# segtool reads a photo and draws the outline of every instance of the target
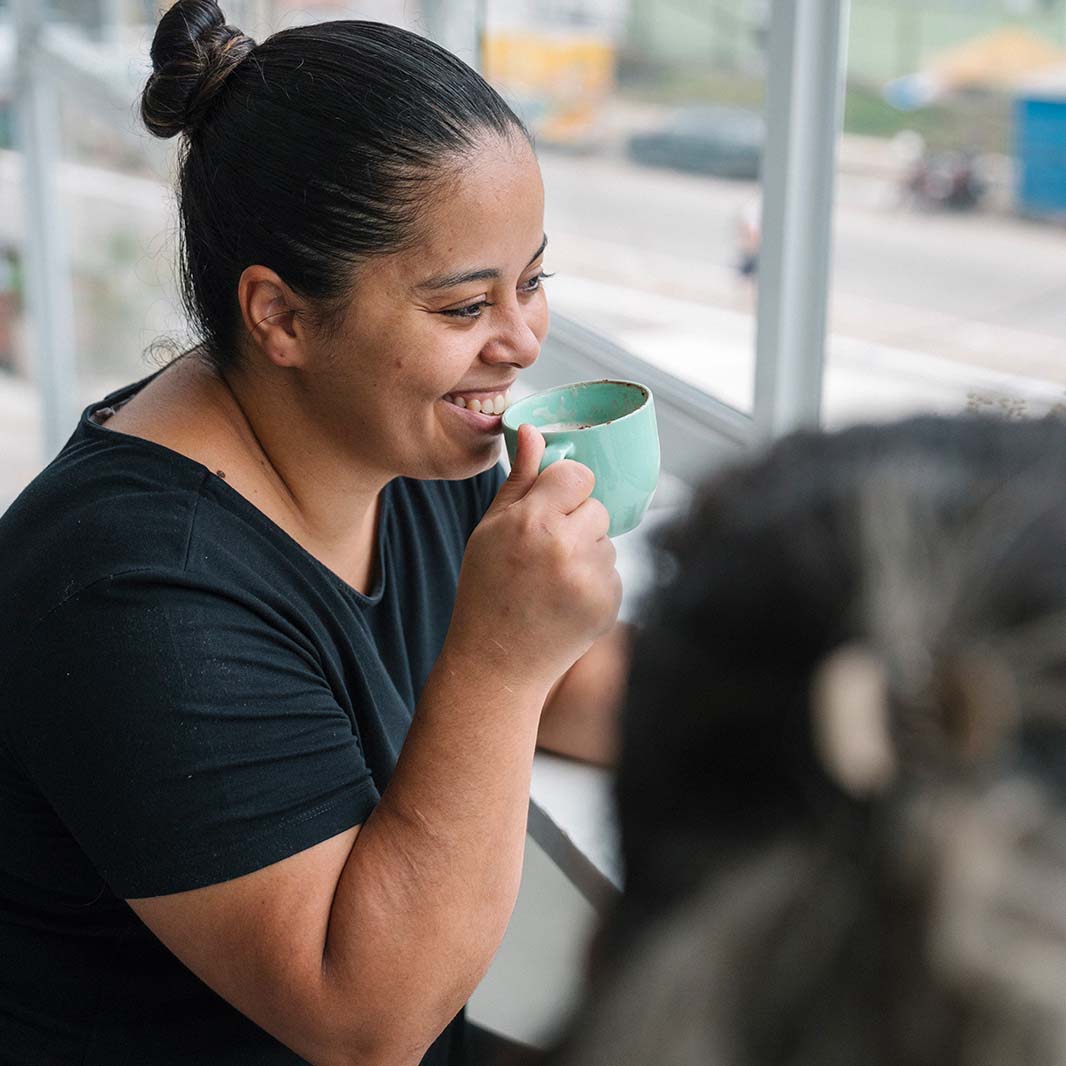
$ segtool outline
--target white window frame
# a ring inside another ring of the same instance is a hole
[[[774,0],[770,7],[760,263],[752,414],[738,411],[565,316],[556,314],[540,360],[526,375],[533,386],[590,377],[618,377],[646,382],[655,394],[663,445],[663,469],[689,482],[711,466],[798,427],[819,425],[825,352],[836,148],[842,116],[849,0]],[[34,372],[43,402],[46,456],[51,458],[69,435],[78,407],[71,276],[65,226],[56,189],[58,92],[66,85],[108,101],[128,132],[128,106],[115,110],[116,90],[73,45],[44,25],[40,0],[13,0],[17,41],[16,122],[24,153],[26,298],[34,339]],[[424,0],[427,31],[470,63],[478,60],[485,19],[485,0]]]

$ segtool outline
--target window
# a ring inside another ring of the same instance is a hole
[[[559,0],[551,4],[488,0],[483,45],[483,71],[535,131],[545,184],[549,268],[557,272],[548,284],[552,309],[668,374],[744,413],[752,410],[754,350],[754,276],[759,214],[758,174],[765,133],[762,112],[765,80],[767,5],[717,0],[665,3],[660,0]]]
[[[918,412],[993,411],[1010,416],[1039,414],[1066,403],[1066,310],[1062,229],[1053,220],[1066,212],[1066,4],[914,3],[909,0],[855,0],[852,9],[844,136],[840,150],[834,225],[834,268],[824,406],[828,424]]]

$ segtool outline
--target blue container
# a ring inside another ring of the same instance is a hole
[[[1023,95],[1015,102],[1015,153],[1018,166],[1018,209],[1024,215],[1066,218],[1066,91],[1059,95],[1052,93]]]

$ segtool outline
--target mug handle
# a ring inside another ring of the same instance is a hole
[[[540,472],[542,472],[550,465],[560,460],[568,458],[574,452],[574,446],[573,442],[564,440],[551,443],[546,446],[545,451],[540,464]]]

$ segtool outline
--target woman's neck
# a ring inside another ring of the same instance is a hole
[[[350,569],[352,560],[360,573],[370,566],[376,543],[380,494],[389,479],[354,468],[350,456],[332,445],[320,422],[292,398],[289,384],[237,371],[217,375],[226,394],[227,422],[233,426],[244,453],[255,457],[271,487],[278,506],[283,508],[302,535],[295,537],[333,570]],[[348,582],[362,589],[363,582],[353,581],[343,574]]]

